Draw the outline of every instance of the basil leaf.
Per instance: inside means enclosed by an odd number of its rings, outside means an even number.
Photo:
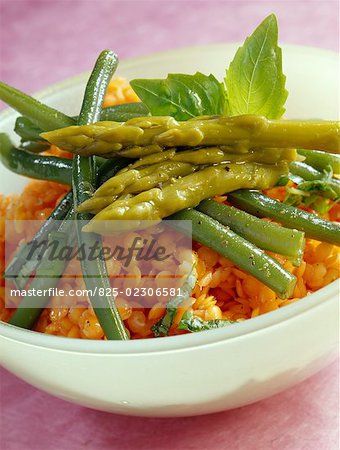
[[[225,112],[227,115],[254,114],[262,115],[270,119],[279,119],[285,111],[284,106],[288,93],[285,88],[285,82],[286,78],[282,71],[282,59],[281,50],[278,46],[278,29],[277,20],[274,13],[265,19],[256,29],[251,36],[246,39],[242,47],[239,48],[226,73],[225,82],[227,94],[227,100]]]
[[[224,109],[225,95],[223,85],[212,75],[207,76],[199,72],[193,75],[179,74],[169,74],[166,79],[138,79],[132,80],[130,84],[138,96],[150,110],[152,115],[166,116],[168,115],[173,117],[177,120],[186,120],[196,116],[205,115],[215,115],[222,114]]]

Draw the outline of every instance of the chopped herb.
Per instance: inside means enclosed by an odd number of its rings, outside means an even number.
[[[205,330],[220,328],[228,326],[236,322],[231,321],[218,319],[214,320],[205,321],[198,317],[194,316],[192,312],[187,311],[184,314],[179,324],[178,329],[193,332],[197,332]]]
[[[195,285],[197,280],[197,276],[195,266],[192,271],[181,288],[181,294],[178,296],[172,299],[167,303],[166,312],[164,316],[151,328],[153,332],[156,337],[167,336],[176,314],[178,308],[183,302],[189,298]]]

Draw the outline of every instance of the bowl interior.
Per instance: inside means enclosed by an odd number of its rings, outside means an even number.
[[[190,335],[177,336],[166,339],[122,342],[93,342],[49,336],[16,328],[6,324],[0,324],[1,333],[10,338],[25,341],[34,345],[53,347],[71,351],[98,352],[146,352],[179,349],[183,347],[202,345],[225,339],[231,339],[275,324],[298,314],[303,314],[313,307],[318,307],[322,301],[330,301],[337,296],[337,283],[335,282],[325,288],[303,300],[279,310],[242,323],[237,326]],[[337,54],[322,50],[305,47],[284,45],[283,49],[284,71],[287,77],[287,87],[289,94],[286,106],[286,118],[315,119],[337,119],[339,115],[339,67]],[[205,73],[212,73],[222,81],[226,69],[238,46],[237,44],[221,44],[170,51],[121,62],[117,74],[128,79],[165,77],[169,73],[194,73],[198,71]],[[42,101],[70,115],[75,115],[79,110],[88,74],[81,75],[52,86],[36,95]],[[0,192],[4,194],[19,193],[27,182],[26,178],[14,174],[0,165]],[[12,129],[17,115],[13,110],[6,110],[0,114],[1,131],[9,133],[14,141],[18,140]]]

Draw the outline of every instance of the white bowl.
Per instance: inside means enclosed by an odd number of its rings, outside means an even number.
[[[131,415],[168,417],[204,414],[242,406],[262,399],[289,387],[314,373],[334,359],[337,352],[338,308],[338,284],[334,282],[318,292],[287,307],[230,327],[195,334],[156,339],[121,342],[80,340],[45,335],[21,329],[4,323],[0,324],[0,337],[2,365],[27,382],[63,399],[100,410]],[[290,95],[287,104],[287,117],[334,119],[338,117],[338,62],[336,54],[311,48],[283,46],[284,66]],[[235,52],[237,45],[213,45],[158,54],[121,63],[119,73],[130,79],[137,77],[163,77],[169,72],[212,72],[222,80],[225,68]],[[70,114],[77,114],[87,75],[82,75],[48,89],[39,95],[42,100]],[[19,192],[27,180],[12,174],[0,166],[0,192]],[[0,116],[1,129],[11,133],[16,115],[10,110]]]

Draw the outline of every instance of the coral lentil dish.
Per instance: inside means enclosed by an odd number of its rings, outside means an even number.
[[[169,74],[166,79],[141,79],[129,81],[113,75],[119,61],[113,52],[105,50],[100,54],[86,87],[83,103],[78,117],[70,117],[43,104],[4,83],[0,83],[0,99],[21,113],[14,126],[21,143],[15,147],[6,134],[0,133],[0,161],[13,172],[31,178],[21,194],[0,197],[1,240],[0,319],[13,325],[52,335],[88,339],[140,339],[183,334],[230,326],[289,305],[335,281],[339,276],[340,127],[337,121],[292,121],[282,118],[287,95],[280,48],[277,44],[277,23],[274,15],[265,19],[237,52],[222,83],[212,75]],[[191,223],[189,249],[170,233],[160,234],[154,241],[171,255],[167,266],[160,259],[133,258],[127,269],[122,260],[114,256],[105,259],[100,252],[90,259],[73,258],[63,261],[48,257],[29,259],[29,246],[43,237],[50,244],[52,238],[65,248],[95,244],[101,249],[106,249],[120,226],[125,230],[121,238],[129,249],[137,236],[136,222],[149,237],[152,233],[150,222],[159,233],[163,224]],[[29,299],[22,292],[32,287],[49,293]],[[60,292],[83,292],[68,302]],[[183,280],[178,290],[166,283],[174,278]],[[42,223],[33,234],[28,223]],[[137,296],[136,289],[152,294]],[[19,296],[12,295],[14,287],[21,291]],[[264,45],[260,52],[258,46],[265,36]],[[69,228],[76,220],[83,225]],[[162,299],[153,295],[162,291]]]

